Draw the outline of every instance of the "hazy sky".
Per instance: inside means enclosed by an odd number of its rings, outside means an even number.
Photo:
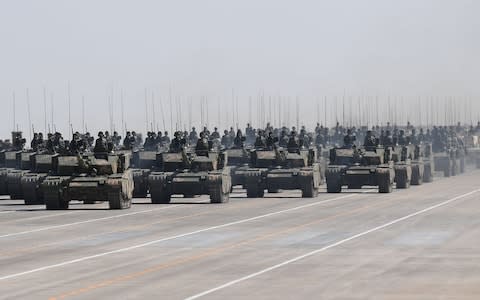
[[[158,1],[44,0],[40,1],[2,0],[0,4],[0,99],[4,113],[0,136],[5,137],[13,127],[12,92],[16,94],[17,112],[16,122],[24,131],[28,131],[28,116],[26,108],[26,87],[30,95],[32,123],[40,130],[44,129],[43,87],[47,89],[48,119],[50,124],[50,100],[53,95],[54,119],[57,129],[66,130],[68,125],[67,82],[71,85],[72,122],[75,129],[82,127],[82,97],[85,97],[87,125],[92,132],[100,127],[109,128],[108,96],[113,92],[115,128],[121,128],[120,90],[124,90],[125,120],[130,128],[145,130],[144,89],[148,89],[149,117],[152,121],[151,92],[155,100],[156,123],[163,127],[160,104],[164,111],[166,127],[170,129],[169,88],[174,99],[182,99],[182,125],[200,122],[200,99],[205,96],[209,104],[209,123],[218,122],[217,102],[224,102],[219,118],[223,125],[232,119],[232,88],[239,101],[239,122],[258,121],[256,116],[248,117],[249,95],[254,109],[260,93],[268,104],[268,97],[284,96],[280,113],[283,118],[288,110],[287,101],[291,100],[290,112],[294,110],[293,99],[298,96],[302,105],[299,120],[312,125],[318,115],[324,116],[322,103],[320,114],[315,103],[317,98],[329,97],[328,116],[330,122],[339,117],[333,108],[334,97],[353,97],[351,102],[377,96],[384,109],[388,94],[400,106],[402,99],[412,105],[420,96],[451,97],[478,102],[480,70],[480,17],[480,1],[405,0],[297,1],[266,0]],[[458,114],[469,119],[471,109]],[[472,111],[475,120],[478,116],[478,105]],[[437,102],[424,103],[426,109]],[[192,119],[187,108],[191,102]],[[355,106],[349,115],[359,110]],[[384,110],[378,113],[385,117]],[[470,108],[466,103],[462,109]]]

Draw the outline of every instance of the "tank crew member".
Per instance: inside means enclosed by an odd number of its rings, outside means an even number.
[[[208,156],[209,147],[209,143],[207,138],[205,132],[202,131],[200,134],[200,138],[197,142],[195,150],[197,156]]]
[[[186,141],[185,139],[181,137],[181,133],[179,132],[175,132],[174,137],[175,138],[171,141],[169,150],[173,153],[177,153],[182,152],[186,143]]]

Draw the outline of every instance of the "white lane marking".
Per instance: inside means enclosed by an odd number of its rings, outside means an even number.
[[[48,218],[53,217],[61,216],[74,213],[74,212],[73,211],[61,213],[49,215],[38,216],[26,218],[20,218],[12,220],[7,220],[3,222],[0,222],[2,225],[7,223],[20,222],[32,220]]]
[[[0,211],[0,214],[8,213],[12,213],[16,211]]]
[[[0,238],[4,238],[22,235],[44,231],[72,226],[100,221],[113,219],[122,217],[135,215],[145,213],[149,213],[149,212],[173,208],[181,205],[171,205],[169,206],[163,207],[147,210],[140,211],[111,216],[93,219],[64,224],[38,228],[36,229],[25,231],[13,233],[2,235],[0,235]]]
[[[205,228],[198,230],[164,238],[143,243],[124,248],[119,249],[71,260],[55,264],[45,266],[22,272],[7,275],[0,277],[0,281],[34,273],[77,263],[114,254],[125,252],[167,241],[193,235],[204,232],[227,227],[244,223],[264,218],[298,210],[342,199],[350,198],[356,196],[363,195],[363,192],[358,194],[351,194],[333,198],[291,208],[265,214],[253,217]]]
[[[468,193],[455,197],[440,203],[402,217],[368,230],[349,237],[329,245],[283,262],[264,269],[259,271],[226,283],[216,287],[186,298],[184,300],[192,300],[200,298],[234,285],[269,272],[280,268],[287,265],[309,257],[319,253],[343,244],[355,239],[362,237],[368,234],[385,228],[416,216],[427,212],[455,201],[469,196],[480,191],[480,189],[477,189]]]

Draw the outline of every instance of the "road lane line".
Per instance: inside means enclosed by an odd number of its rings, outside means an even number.
[[[0,238],[4,238],[17,236],[44,231],[72,226],[100,221],[113,219],[122,217],[129,216],[156,211],[177,207],[182,205],[169,205],[171,206],[166,206],[158,208],[153,209],[134,212],[117,215],[87,220],[70,223],[43,227],[31,230],[13,233],[2,235],[0,235]]]
[[[302,209],[343,199],[351,198],[355,196],[362,195],[371,190],[366,190],[361,193],[355,194],[351,194],[311,203],[291,208],[269,213],[260,215],[253,217],[239,220],[219,225],[208,227],[194,231],[172,236],[135,245],[110,251],[66,261],[29,270],[0,277],[0,281],[15,278],[26,275],[73,264],[110,255],[129,251],[163,242],[181,238],[213,230],[227,227],[249,222],[273,216]]]
[[[379,226],[370,229],[341,240],[339,241],[321,248],[296,257],[256,272],[226,283],[216,287],[194,295],[184,299],[187,300],[192,300],[200,298],[250,279],[275,270],[290,264],[301,260],[351,241],[380,230],[419,215],[464,198],[474,194],[480,191],[480,189],[478,189],[455,197],[437,204],[407,215],[394,220]]]
[[[228,244],[224,246],[215,248],[196,255],[178,259],[148,268],[143,270],[109,279],[103,281],[86,287],[67,292],[55,297],[50,297],[49,300],[54,300],[63,299],[85,293],[112,285],[124,281],[135,279],[141,276],[166,269],[172,267],[176,267],[184,263],[188,263],[214,255],[243,246],[244,246],[280,235],[287,234],[293,231],[301,230],[306,227],[332,220],[349,215],[353,215],[359,212],[376,208],[391,204],[391,202],[387,203],[384,201],[376,204],[363,206],[356,209],[331,215],[323,218],[284,229],[260,235],[254,238],[235,243]]]

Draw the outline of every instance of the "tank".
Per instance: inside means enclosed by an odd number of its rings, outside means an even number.
[[[301,149],[296,152],[289,152],[282,148],[274,150],[252,150],[251,155],[251,165],[245,177],[245,183],[248,197],[252,198],[263,197],[266,189],[270,193],[282,190],[301,190],[303,198],[307,198],[316,197],[320,186],[323,182],[320,165],[317,161],[316,149]]]
[[[21,179],[21,187],[24,201],[26,205],[44,204],[44,198],[41,186],[43,182],[47,177],[49,173],[55,170],[55,165],[58,161],[57,158],[59,154],[37,154],[34,156],[32,156],[32,171],[25,174]]]
[[[392,159],[394,163],[395,177],[396,188],[401,189],[409,188],[411,184],[412,175],[411,146],[394,146],[392,153]]]
[[[109,203],[110,209],[125,209],[130,207],[133,194],[133,178],[131,170],[129,168],[130,156],[127,154],[94,154],[96,155],[85,158],[78,156],[62,156],[58,157],[57,171],[55,176],[48,176],[41,185],[47,210],[58,209],[68,209],[70,200],[77,200],[89,203],[97,201],[105,201]]]
[[[338,193],[342,191],[342,187],[346,185],[350,188],[360,188],[364,186],[378,186],[379,193],[392,193],[395,176],[394,162],[391,158],[391,148],[375,147],[366,149],[364,148],[358,149],[336,148],[330,149],[330,163],[326,171],[327,193]]]
[[[228,202],[232,184],[231,181],[230,168],[226,166],[228,164],[227,157],[227,153],[209,152],[207,156],[201,156],[190,153],[183,152],[179,153],[164,153],[160,154],[162,171],[154,171],[148,176],[148,181],[152,204],[171,203],[171,196],[177,194],[184,195],[184,197],[190,197],[196,195],[210,195],[210,203],[224,203]]]

